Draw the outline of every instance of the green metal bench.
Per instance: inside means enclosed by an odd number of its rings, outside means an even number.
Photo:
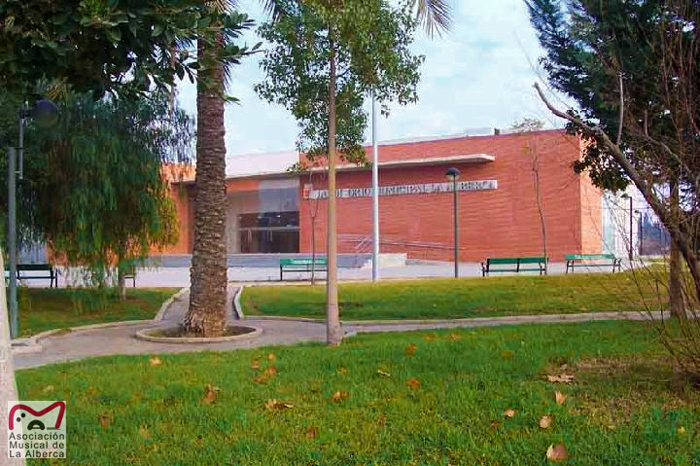
[[[50,288],[58,287],[58,273],[54,267],[50,264],[18,264],[17,267],[16,274],[17,280],[21,280],[48,279],[50,282]],[[5,268],[5,276],[6,280],[9,279],[9,269]]]
[[[486,277],[489,273],[509,273],[532,272],[539,272],[540,275],[546,275],[548,258],[541,256],[536,256],[532,257],[495,258],[487,258],[485,263],[481,262],[482,270],[482,276]]]
[[[612,254],[572,254],[565,256],[566,262],[566,273],[568,274],[571,269],[572,274],[577,267],[612,267],[612,272],[621,271],[621,259]]]
[[[312,271],[317,272],[327,272],[328,265],[327,262],[327,258],[323,257],[319,257],[315,258],[286,258],[280,259],[280,281],[283,281],[283,276],[284,272],[300,272],[311,273]]]

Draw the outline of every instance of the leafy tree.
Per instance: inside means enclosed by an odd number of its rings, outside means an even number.
[[[170,246],[177,238],[177,226],[174,208],[162,171],[163,163],[186,162],[191,158],[190,141],[194,137],[193,124],[183,111],[170,109],[168,94],[156,93],[145,99],[134,94],[96,100],[89,94],[73,95],[61,103],[62,114],[57,127],[39,130],[31,125],[27,129],[26,168],[18,189],[20,230],[24,239],[44,241],[70,265],[88,266],[94,280],[101,285],[109,277],[112,265],[117,264],[120,293],[124,295],[123,272],[147,256],[152,248]],[[3,115],[1,128],[15,124],[14,111]],[[0,195],[1,209],[6,209],[6,198],[3,190]],[[0,178],[6,178],[6,170],[0,170]]]
[[[214,14],[203,2],[196,0],[145,0],[137,2],[129,0],[94,1],[72,0],[50,1],[40,0],[5,0],[0,5],[0,83],[14,95],[25,96],[34,91],[36,83],[46,80],[64,85],[78,92],[92,92],[98,97],[107,91],[117,91],[125,83],[135,83],[144,92],[154,85],[161,88],[172,86],[176,77],[193,79],[200,64],[186,47],[199,37],[205,37],[210,41],[220,31],[237,31],[245,19],[238,15]],[[240,49],[225,47],[220,49],[218,59],[225,61],[240,58]]]
[[[668,231],[672,240],[669,284],[670,308],[676,317],[685,317],[687,312],[694,313],[695,305],[683,307],[683,298],[688,297],[696,304],[700,298],[700,265],[698,261],[698,226],[700,222],[700,159],[697,155],[700,145],[700,108],[696,93],[700,86],[700,35],[700,9],[696,0],[644,1],[621,0],[601,2],[590,0],[529,0],[528,4],[532,22],[547,53],[542,61],[552,86],[575,99],[581,110],[561,111],[551,104],[537,85],[540,96],[552,113],[568,122],[568,131],[584,137],[584,158],[574,166],[577,171],[588,171],[594,183],[603,188],[620,189],[633,182]],[[680,349],[700,368],[700,356],[697,352],[700,326],[689,323],[681,326],[684,338],[677,340],[691,343]],[[686,293],[682,293],[681,255],[692,276]]]
[[[409,49],[417,23],[408,7],[396,9],[379,0],[350,0],[340,3],[328,0],[276,1],[279,14],[277,21],[267,23],[260,28],[260,35],[272,44],[261,63],[268,79],[255,87],[258,94],[265,99],[285,106],[299,122],[300,132],[298,147],[310,160],[323,156],[328,156],[328,233],[327,340],[330,345],[339,344],[342,340],[337,293],[336,184],[337,149],[348,160],[359,160],[363,154],[361,146],[368,117],[362,109],[363,96],[371,90],[382,105],[383,113],[388,113],[387,102],[395,100],[404,105],[417,100],[416,89],[422,57],[414,56]]]

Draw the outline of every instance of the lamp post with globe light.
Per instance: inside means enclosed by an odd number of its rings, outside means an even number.
[[[19,139],[17,148],[8,147],[8,244],[9,274],[8,303],[10,323],[10,332],[11,338],[17,338],[19,334],[17,291],[17,264],[16,199],[16,181],[18,176],[21,181],[23,177],[24,159],[24,131],[27,120],[32,118],[39,126],[47,127],[57,123],[59,112],[55,104],[47,99],[38,100],[32,109],[24,105],[18,110],[19,125]]]

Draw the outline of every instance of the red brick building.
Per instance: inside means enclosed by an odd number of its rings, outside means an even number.
[[[558,130],[524,134],[500,134],[485,136],[459,136],[381,144],[379,150],[380,251],[384,253],[407,253],[409,258],[448,260],[452,258],[453,226],[452,184],[444,177],[448,168],[455,167],[461,172],[458,188],[461,261],[476,261],[492,256],[542,255],[545,230],[547,253],[551,260],[560,261],[565,254],[602,252],[602,195],[591,184],[588,176],[574,174],[571,164],[581,156],[581,141]],[[310,253],[314,235],[317,252],[324,252],[326,243],[326,177],[322,171],[300,174],[286,171],[298,158],[294,153],[282,153],[229,158],[227,237],[229,252],[233,254],[258,253]],[[338,236],[340,253],[365,253],[371,250],[372,215],[371,169],[344,165],[338,171]],[[194,185],[190,182],[173,184],[181,225],[180,242],[166,254],[191,254]],[[312,235],[312,218],[315,211],[316,232]],[[371,161],[371,147],[366,147],[367,157]]]

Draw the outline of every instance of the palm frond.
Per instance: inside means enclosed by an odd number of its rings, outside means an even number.
[[[272,22],[276,22],[284,15],[285,11],[286,11],[282,1],[278,0],[261,0],[262,5],[264,13],[271,18]]]
[[[452,23],[452,8],[450,0],[413,0],[416,8],[416,13],[419,23],[423,25],[428,35],[433,38],[436,33],[440,36],[450,30]]]
[[[229,12],[238,8],[238,0],[209,0],[207,3],[209,7],[213,9],[218,12],[222,13]]]

